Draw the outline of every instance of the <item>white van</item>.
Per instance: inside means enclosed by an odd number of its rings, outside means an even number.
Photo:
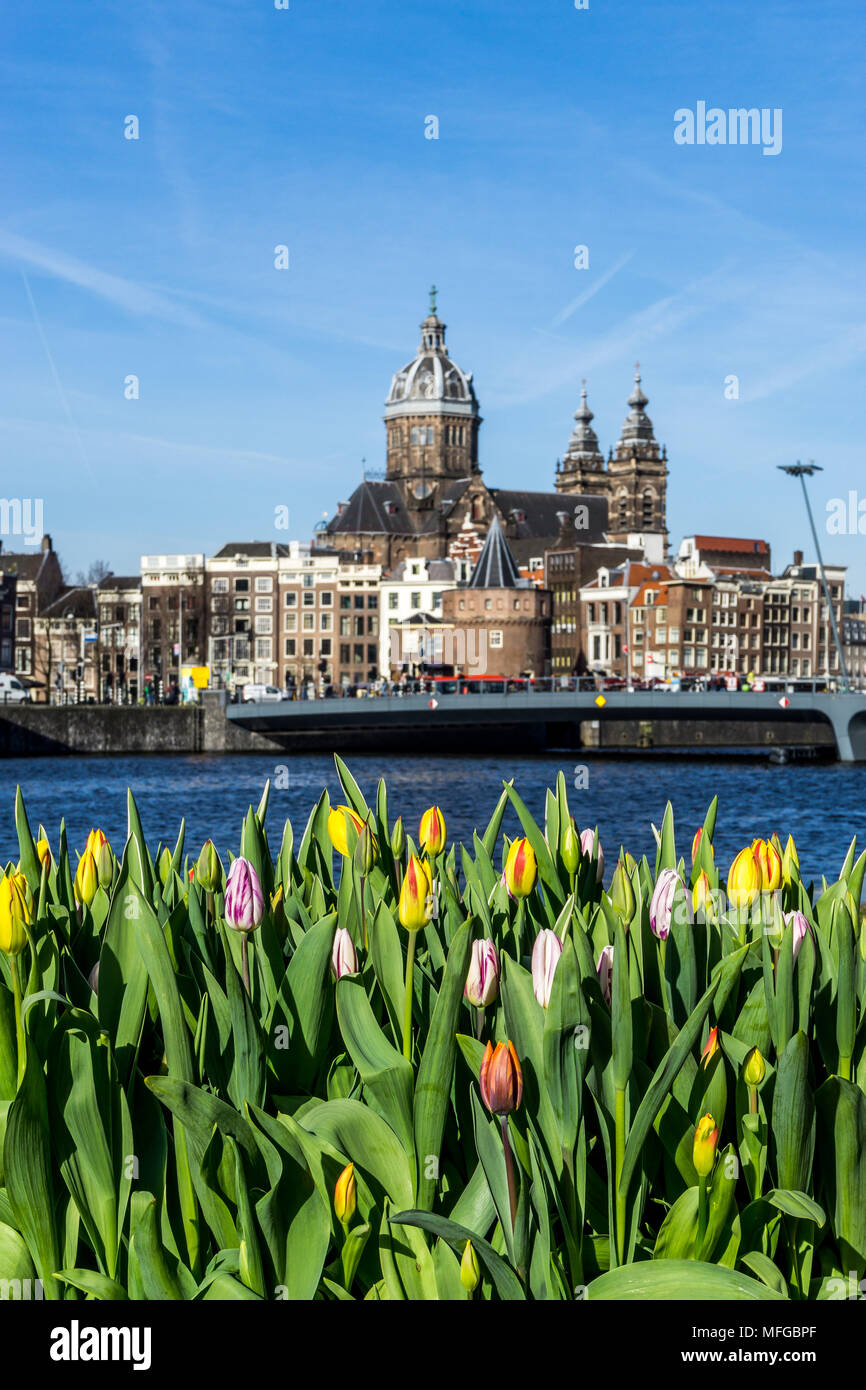
[[[264,702],[279,701],[284,698],[284,692],[273,685],[256,683],[247,683],[242,688],[241,694],[243,702]]]
[[[0,703],[9,703],[27,701],[31,700],[30,690],[21,683],[18,678],[10,673],[0,673]]]

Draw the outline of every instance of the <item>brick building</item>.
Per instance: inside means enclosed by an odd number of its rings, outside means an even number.
[[[97,659],[99,678],[99,698],[108,703],[137,703],[141,695],[141,630],[142,590],[140,576],[118,576],[110,574],[98,582],[96,595],[98,632]]]
[[[205,559],[203,554],[141,556],[142,606],[141,632],[142,690],[148,683],[153,686],[157,695],[168,693],[175,682],[179,687],[181,666],[201,664],[206,653]]]
[[[33,653],[37,697],[53,703],[78,703],[98,700],[100,693],[97,623],[97,591],[95,585],[63,586],[59,595],[50,603],[44,605],[33,621],[34,636]]]
[[[206,663],[211,669],[211,684],[232,690],[246,683],[279,684],[281,679],[279,619],[280,609],[279,565],[288,548],[275,542],[233,542],[225,545],[205,562]]]
[[[3,552],[0,542],[0,585],[6,585],[11,600],[10,582],[14,583],[14,619],[11,637],[14,647],[14,669],[25,684],[31,685],[34,699],[43,700],[47,698],[47,693],[36,672],[36,616],[61,593],[64,586],[61,567],[49,535],[44,535],[38,551],[22,553]],[[0,643],[4,637],[9,640],[10,634],[4,631],[0,635]]]
[[[500,676],[508,678],[524,675],[545,676],[550,675],[550,642],[551,594],[522,578],[498,517],[494,516],[483,549],[467,586],[442,592],[443,621],[452,626],[455,657],[454,666],[458,674]]]

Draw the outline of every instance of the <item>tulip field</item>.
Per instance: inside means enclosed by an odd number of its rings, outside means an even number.
[[[537,824],[510,782],[480,820],[470,845],[448,839],[448,806],[429,808],[418,825],[405,826],[382,781],[368,799],[338,758],[342,800],[332,806],[325,791],[303,827],[266,829],[269,789],[244,819],[236,846],[170,844],[150,846],[131,793],[126,845],[112,845],[95,829],[82,847],[30,820],[20,791],[14,804],[19,853],[0,878],[0,1296],[52,1300],[817,1300],[846,1298],[866,1275],[866,932],[860,910],[866,855],[844,845],[820,883],[803,883],[794,841],[761,823],[731,865],[715,862],[715,799],[701,826],[675,827],[671,807],[658,806],[654,859],[638,859],[591,827],[575,825],[561,774]]]

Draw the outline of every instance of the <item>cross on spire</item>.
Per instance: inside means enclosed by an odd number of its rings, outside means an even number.
[[[437,287],[433,284],[430,290],[430,315],[436,315],[436,300],[438,292]]]

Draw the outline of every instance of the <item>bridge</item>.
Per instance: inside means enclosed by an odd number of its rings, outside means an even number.
[[[326,748],[330,751],[407,748],[419,753],[450,748],[475,751],[493,744],[507,747],[515,737],[534,746],[580,746],[579,726],[586,721],[658,721],[673,720],[728,721],[766,725],[770,720],[783,744],[785,729],[804,723],[830,726],[840,762],[866,762],[866,692],[831,692],[790,687],[771,691],[689,692],[627,690],[602,692],[559,687],[550,679],[513,687],[488,681],[488,693],[425,693],[225,705],[227,718],[233,725],[262,734],[286,748],[299,751]]]

